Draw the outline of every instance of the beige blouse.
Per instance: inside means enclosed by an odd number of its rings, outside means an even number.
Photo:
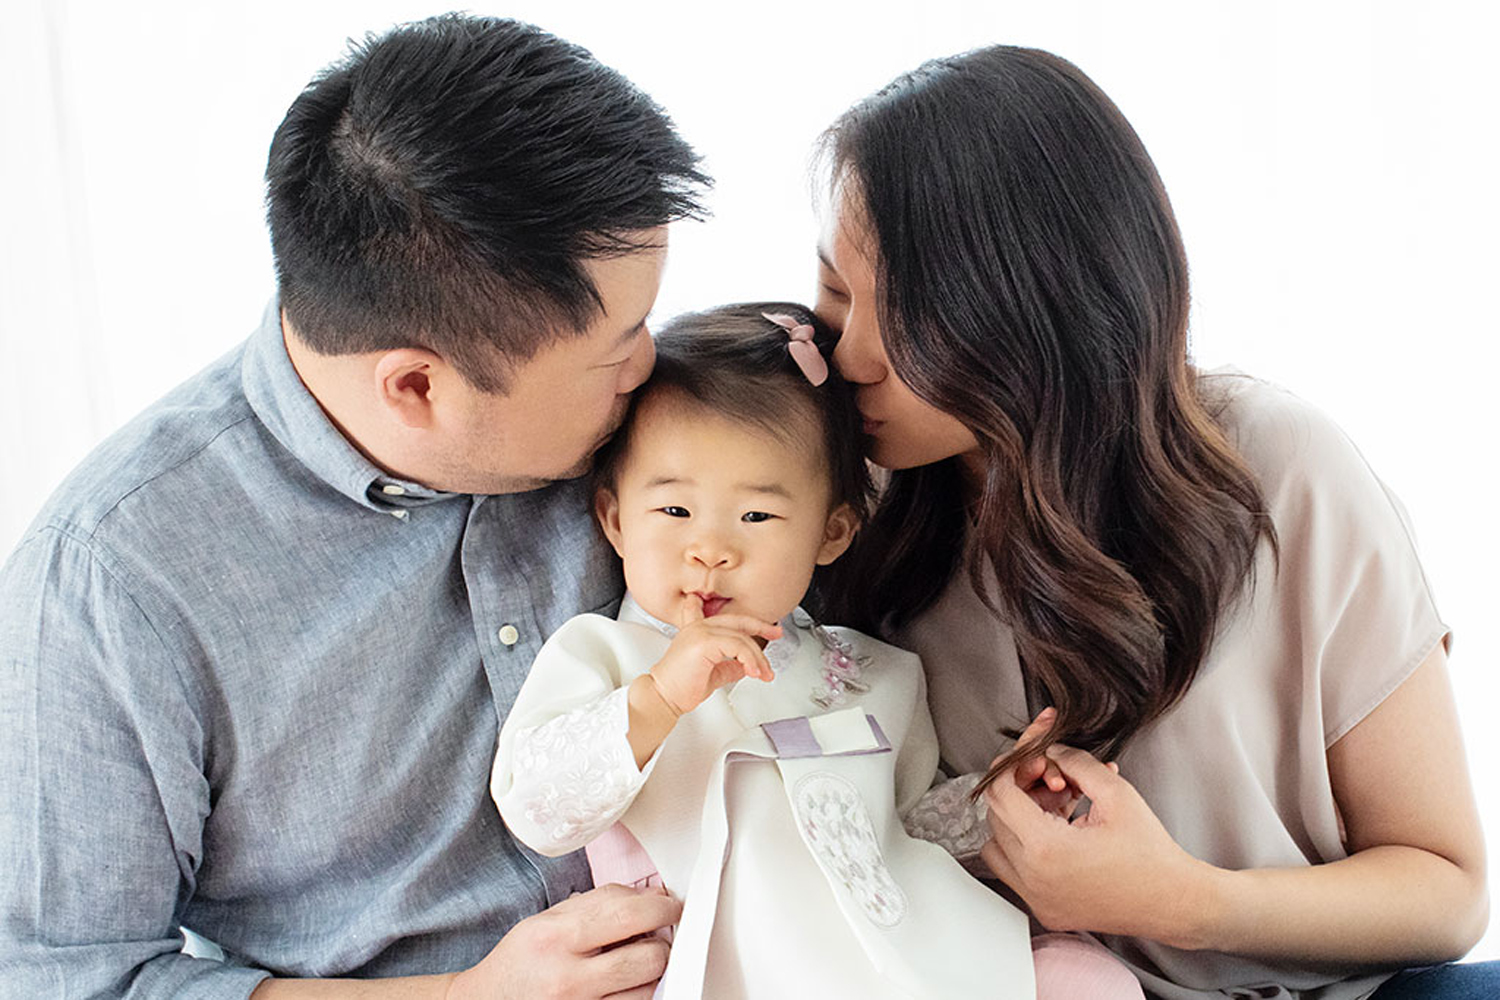
[[[1277,387],[1228,371],[1209,375],[1210,391],[1222,394],[1221,422],[1258,478],[1280,539],[1279,571],[1265,543],[1257,555],[1252,588],[1229,610],[1194,683],[1180,703],[1130,741],[1118,764],[1180,845],[1200,859],[1231,869],[1312,865],[1346,857],[1328,774],[1326,750],[1400,685],[1446,635],[1418,559],[1405,511],[1339,429],[1323,414]],[[1012,632],[986,610],[961,571],[932,607],[903,629],[896,642],[921,654],[929,679],[929,699],[945,764],[956,773],[979,770],[1011,744],[998,731],[1023,727],[1042,705],[1027,705]],[[1108,936],[1100,939],[1132,966],[1151,995],[1175,999],[1211,997],[1353,999],[1368,996],[1387,975],[1341,979],[1329,970],[1268,963],[1222,953],[1181,951],[1152,941]]]

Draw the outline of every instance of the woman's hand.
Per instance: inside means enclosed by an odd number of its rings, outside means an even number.
[[[1143,799],[1113,764],[1104,764],[1086,752],[1058,744],[1049,748],[1044,756],[1000,777],[985,792],[992,838],[981,853],[993,872],[1023,898],[1038,921],[1050,930],[1084,930],[1152,938],[1179,945],[1177,910],[1191,906],[1211,869],[1178,846]],[[1031,733],[1052,723],[1045,713],[1026,732]],[[1082,798],[1089,799],[1088,811],[1069,820]]]

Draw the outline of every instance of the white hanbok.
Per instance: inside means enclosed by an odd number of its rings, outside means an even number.
[[[642,844],[669,890],[686,901],[660,992],[667,997],[760,998],[1035,997],[1027,918],[970,876],[953,855],[974,853],[985,838],[981,809],[969,806],[952,781],[933,788],[939,756],[918,657],[852,630],[816,627],[800,610],[783,622],[784,635],[765,649],[776,675],[771,683],[746,678],[718,691],[682,718],[644,768],[637,768],[627,740],[626,687],[662,657],[675,630],[647,615],[628,595],[617,620],[587,614],[570,620],[544,645],[501,732],[490,790],[510,830],[533,849],[552,856],[580,848],[618,821]],[[926,837],[945,840],[947,848],[909,835],[902,818]],[[939,814],[918,806],[946,802]]]

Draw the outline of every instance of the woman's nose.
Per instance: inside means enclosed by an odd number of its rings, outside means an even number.
[[[842,376],[849,382],[867,384],[880,381],[884,374],[884,354],[880,340],[878,326],[868,317],[852,312],[847,319],[842,333],[833,351],[832,360]]]

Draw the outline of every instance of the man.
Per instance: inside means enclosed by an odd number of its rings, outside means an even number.
[[[245,997],[359,996],[649,996],[666,948],[650,931],[675,921],[677,905],[662,894],[590,886],[582,858],[542,859],[510,839],[486,793],[497,731],[545,634],[579,611],[613,612],[623,587],[576,481],[655,362],[645,322],[660,283],[668,222],[700,214],[697,159],[656,104],[582,50],[515,21],[450,16],[406,26],[357,47],[299,95],[274,138],[267,172],[269,220],[280,294],[252,338],[101,444],[51,500],[0,574],[0,973],[7,996]],[[183,926],[222,945],[225,963],[181,954]],[[356,976],[373,982],[307,982],[285,977]]]

